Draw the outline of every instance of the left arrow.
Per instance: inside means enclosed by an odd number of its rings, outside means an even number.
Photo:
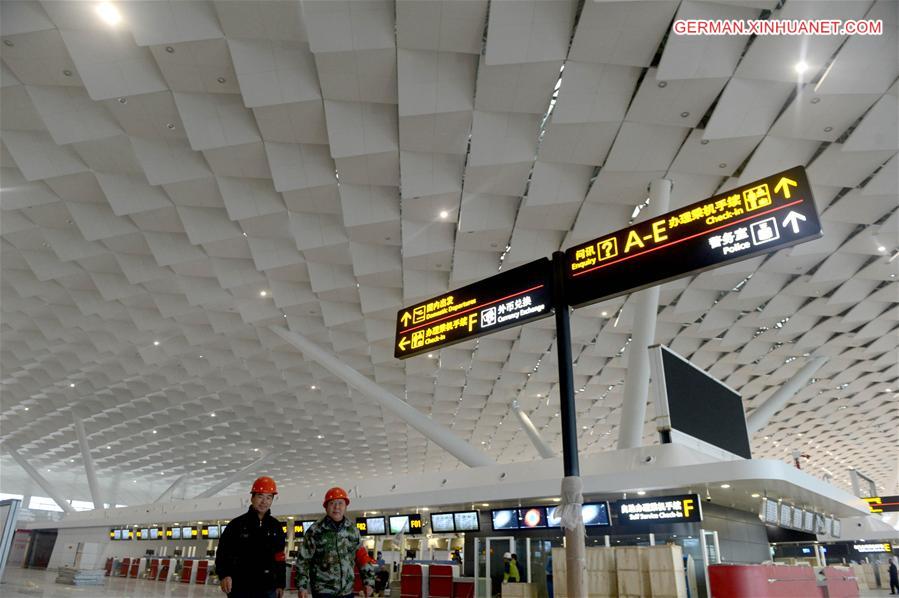
[[[405,351],[408,341],[406,337],[402,337],[398,345],[400,349],[400,350]]]
[[[791,199],[791,191],[790,186],[798,187],[798,183],[795,181],[786,177],[781,177],[781,178],[774,188],[774,193],[782,192],[785,199]]]
[[[799,234],[799,221],[807,221],[806,217],[799,213],[791,210],[781,224],[785,227],[790,226],[795,234]]]

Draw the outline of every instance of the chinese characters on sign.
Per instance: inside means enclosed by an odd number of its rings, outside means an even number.
[[[804,169],[797,167],[679,209],[600,238],[568,249],[566,253],[566,301],[576,307],[767,252],[773,251],[821,236],[821,228]]]
[[[697,522],[702,521],[702,516],[699,496],[695,494],[667,496],[633,500],[628,499],[616,501],[615,508],[619,525],[625,525],[631,523],[674,523]]]
[[[551,271],[549,259],[544,258],[434,298],[398,312],[395,345],[395,357],[404,358],[437,349],[481,335],[548,316],[551,311]]]

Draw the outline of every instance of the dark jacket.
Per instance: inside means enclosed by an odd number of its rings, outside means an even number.
[[[286,573],[284,548],[286,539],[281,522],[272,516],[269,510],[261,521],[256,511],[251,507],[248,512],[232,520],[225,528],[219,541],[215,562],[217,575],[220,579],[231,576],[234,591],[268,591],[278,588],[285,588]]]

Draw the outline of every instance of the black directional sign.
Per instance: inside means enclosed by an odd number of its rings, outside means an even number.
[[[401,310],[397,314],[395,345],[395,358],[406,358],[548,316],[552,307],[551,263],[547,258],[543,258],[455,290]]]
[[[862,499],[868,503],[871,513],[899,512],[899,496],[884,496],[880,497],[874,497],[864,498]]]
[[[821,237],[821,227],[804,168],[800,166],[773,175],[566,250],[565,300],[574,308],[708,269],[724,265]]]
[[[638,499],[629,499],[619,500],[614,503],[614,508],[619,525],[654,523],[677,523],[698,522],[702,521],[701,502],[697,494],[666,496]]]

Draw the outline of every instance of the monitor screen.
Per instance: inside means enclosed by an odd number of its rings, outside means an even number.
[[[181,539],[181,529],[180,527],[176,527],[174,528],[170,528],[171,534],[171,539]]]
[[[193,528],[191,527],[182,527],[181,530],[182,539],[187,540],[192,539],[193,532]]]
[[[609,526],[610,522],[608,505],[605,501],[600,503],[587,503],[582,506],[582,513],[585,526]]]
[[[141,538],[141,539],[145,540],[149,540],[150,538],[149,530],[147,528],[143,528],[140,530]]]
[[[781,502],[780,509],[780,516],[779,520],[782,527],[792,527],[792,506],[782,503]]]
[[[809,532],[814,532],[814,520],[815,514],[810,511],[805,511],[804,514],[803,525],[802,530]]]
[[[494,530],[517,529],[519,526],[517,509],[505,509],[501,510],[492,510],[492,526]]]
[[[208,531],[208,539],[218,539],[220,535],[220,529],[218,525],[211,525],[206,528]]]
[[[114,533],[114,540],[122,540],[123,535],[122,537],[123,530],[115,530]]]
[[[431,531],[435,533],[451,533],[455,531],[454,520],[453,513],[433,513],[430,515]]]
[[[764,517],[765,523],[773,525],[778,525],[778,504],[775,500],[765,499],[765,513]]]
[[[302,522],[303,532],[305,535],[305,532],[309,530],[312,525],[317,522],[314,520],[307,520],[309,521],[304,521]]]
[[[832,531],[831,535],[836,538],[839,538],[841,535],[841,521],[838,519],[834,519],[832,523]]]
[[[560,527],[561,523],[561,516],[557,514],[558,506],[547,507],[547,527]]]
[[[655,370],[660,359],[664,386],[664,393],[667,397],[667,410],[669,414],[671,429],[677,431],[746,459],[751,459],[750,443],[742,399],[738,393],[664,346],[659,348],[661,357],[652,351]]]
[[[802,530],[803,510],[798,508],[799,507],[794,507],[792,514],[792,518],[791,527],[797,530]]]
[[[390,534],[408,533],[410,532],[409,515],[399,515],[397,516],[390,516]]]
[[[823,515],[816,513],[814,521],[815,525],[814,531],[816,534],[823,535],[827,533],[827,529],[825,519]]]
[[[368,535],[386,535],[386,522],[384,517],[369,517],[365,519],[367,527],[367,531]]]
[[[469,511],[467,512],[457,512],[453,514],[455,529],[457,532],[470,531],[479,531],[479,515],[477,511]]]
[[[547,527],[546,512],[544,507],[524,507],[518,509],[519,515],[519,526],[521,529],[542,528]]]
[[[162,535],[160,529],[158,528],[152,528],[148,531],[150,531],[149,539],[156,540],[156,539],[160,539]]]

